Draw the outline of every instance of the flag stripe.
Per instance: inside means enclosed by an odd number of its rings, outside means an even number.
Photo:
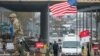
[[[62,10],[58,10],[54,11],[56,10],[50,10],[55,13],[58,12],[62,11],[60,12],[65,11],[76,11],[78,9],[74,8],[72,8],[68,7],[70,8],[60,9]]]
[[[69,6],[71,5],[67,2],[61,2],[63,3],[56,4],[49,7],[50,8],[62,6],[64,5]]]
[[[71,6],[66,2],[62,3],[64,4],[59,4],[48,7],[52,10],[53,10],[61,8],[65,8]]]
[[[63,9],[67,9],[69,7],[63,6],[61,7],[55,7],[51,9],[53,12],[54,10],[54,12],[58,10],[58,11]],[[57,9],[56,10],[56,8],[57,8]]]
[[[72,6],[70,3],[66,2],[61,2],[63,3],[54,4],[56,5],[49,6],[49,8],[54,16],[62,16],[66,14],[73,14],[77,13],[77,9],[76,6]]]
[[[53,14],[55,16],[61,16],[65,15],[70,14],[76,14],[78,12],[76,11],[74,12],[66,12],[66,14],[65,13]]]
[[[53,13],[54,14],[76,13],[77,11],[68,11],[68,12],[64,11],[62,12],[61,11],[57,13]],[[61,12],[61,13],[60,12]]]
[[[73,12],[74,14],[77,13],[77,8],[66,8],[66,9],[62,9],[58,11],[54,11],[52,10],[52,12],[54,12],[53,15],[57,16],[57,13],[58,15],[61,15],[61,16],[65,14],[69,14],[69,13],[72,14]],[[61,15],[61,14],[63,14]]]
[[[55,11],[51,10],[55,13],[59,13],[71,11],[76,11],[78,9],[74,8],[64,8],[66,9],[57,10],[59,11]]]
[[[76,14],[78,12],[76,11],[69,11],[67,12],[56,13],[53,13],[54,16],[61,16],[69,14]]]
[[[55,12],[60,11],[71,10],[77,10],[77,8],[75,7],[61,7],[57,9],[52,9],[51,11]]]

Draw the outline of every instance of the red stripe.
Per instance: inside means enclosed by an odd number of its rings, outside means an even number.
[[[63,3],[56,4],[49,7],[50,8],[59,7],[64,5],[69,6],[70,6],[69,3],[65,2],[61,2]]]
[[[74,12],[65,12],[56,14],[52,14],[55,15],[56,17],[56,15],[60,16],[61,15],[71,14],[75,13],[74,14],[78,12],[76,11],[72,11]]]
[[[67,6],[71,6],[67,3],[63,4],[55,5],[49,7],[49,8],[53,8],[62,6],[66,5]]]
[[[70,10],[62,9],[64,10],[55,11],[54,10],[53,15],[60,14],[65,14],[72,13],[70,14],[74,13],[77,13],[77,10],[75,9],[68,9]]]
[[[63,9],[64,10],[54,11],[53,12],[54,14],[66,12],[70,12],[71,11],[72,12],[77,11],[72,9],[73,10],[69,10]]]
[[[65,4],[61,4],[52,6],[48,7],[52,10],[58,9],[61,8],[65,8],[71,6],[67,3],[63,3]]]
[[[69,12],[68,12],[56,13],[52,15],[61,14],[67,14],[72,13],[76,13],[78,11],[71,11]]]
[[[58,7],[54,9],[55,8],[50,9],[53,11],[62,10],[63,9],[67,9],[69,7],[64,6],[62,7]]]
[[[53,13],[58,13],[70,11],[77,11],[77,9],[75,8],[67,8],[59,10],[56,11],[52,10]]]
[[[49,7],[49,8],[55,17],[56,16],[62,16],[66,14],[73,14],[77,13],[77,8],[72,6],[67,2],[63,2],[63,3],[56,4],[52,6]]]
[[[71,14],[75,13],[74,14],[78,12],[76,11],[72,11],[68,12],[65,12],[53,14],[53,15],[57,15],[59,16],[62,15]]]
[[[78,10],[76,8],[66,7],[60,7],[62,8],[58,8],[54,10],[50,10],[53,12],[61,11],[72,10]]]
[[[63,8],[61,9],[65,8],[70,7],[66,5],[68,4],[63,4],[65,5],[54,6],[50,8],[50,10],[54,10],[58,9],[59,11],[59,8]]]

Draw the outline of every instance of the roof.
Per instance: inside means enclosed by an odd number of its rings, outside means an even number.
[[[78,35],[73,34],[69,34],[69,35],[64,36],[63,41],[80,41],[80,37],[79,39]]]

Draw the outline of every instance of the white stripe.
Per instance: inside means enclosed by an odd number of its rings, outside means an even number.
[[[75,5],[75,8],[74,6],[70,7],[72,6],[67,2],[63,2],[63,3],[56,4],[52,6],[49,7],[49,8],[53,14],[55,16],[59,16],[67,14],[70,14],[77,13],[77,9]]]
[[[60,3],[53,5],[49,7],[50,9],[54,7],[58,7],[57,6],[59,7],[65,5],[71,6],[70,5],[70,4],[66,2],[61,2],[63,3]]]
[[[63,9],[69,8],[69,6],[64,6],[60,7],[56,7],[51,9],[53,11],[55,11]]]
[[[64,7],[69,7],[71,5],[63,4],[65,5],[54,6],[49,9],[53,9],[52,10],[59,8]]]
[[[69,11],[71,12],[65,12],[59,13],[57,14],[58,13],[54,14],[52,15],[57,15],[61,14],[59,15],[64,14],[68,14],[77,13],[77,11]]]
[[[66,7],[63,7],[59,8],[54,9],[56,10],[51,10],[52,12],[61,11],[72,10],[77,10],[77,8]]]
[[[77,12],[66,12],[68,13],[64,13],[54,14],[52,15],[56,15],[67,14],[72,14]]]
[[[68,10],[77,10],[77,8],[71,7],[62,7],[59,9],[64,8],[62,10],[66,9],[66,10],[70,9]],[[56,8],[57,11],[59,8]],[[50,9],[53,11],[56,11],[54,10]]]
[[[67,10],[64,10],[62,11],[63,10],[55,12],[52,14],[57,14],[61,13],[59,14],[64,13],[74,12],[78,12],[77,11],[73,11],[69,10],[71,11]]]

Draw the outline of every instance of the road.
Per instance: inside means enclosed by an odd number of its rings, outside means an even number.
[[[58,56],[61,56],[61,53],[58,53]],[[78,56],[76,55],[68,55],[71,56]],[[50,54],[50,56],[55,56],[52,54]]]

